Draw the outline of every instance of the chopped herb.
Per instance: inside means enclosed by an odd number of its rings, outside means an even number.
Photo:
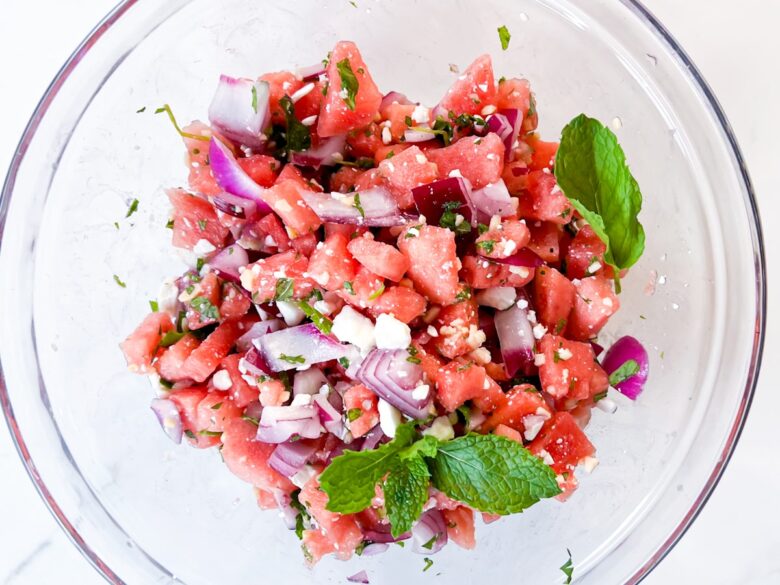
[[[209,141],[211,137],[194,134],[182,131],[174,116],[173,112],[168,104],[165,104],[155,110],[154,114],[166,113],[174,127],[180,136],[187,138],[205,141]]]
[[[310,305],[305,301],[299,301],[298,305],[301,310],[312,322],[320,331],[326,334],[330,333],[333,324],[331,320]]]
[[[381,284],[379,288],[371,294],[368,298],[368,300],[374,300],[378,298],[384,293],[385,289],[385,288],[384,284]]]
[[[193,440],[196,440],[197,438],[195,434],[190,430],[185,430],[185,435],[189,438]]]
[[[419,364],[421,363],[421,359],[417,357],[410,356],[406,358],[406,361],[415,364]]]
[[[310,129],[299,121],[295,115],[294,105],[291,98],[286,95],[279,100],[279,104],[284,112],[287,125],[286,136],[286,146],[289,151],[302,151],[311,147],[311,138]]]
[[[350,167],[362,169],[369,169],[374,167],[374,159],[367,157],[360,157],[354,161],[347,161],[341,160],[338,164],[342,166]]]
[[[424,557],[425,567],[423,568],[423,572],[425,572],[435,563],[430,558]]]
[[[362,409],[358,408],[352,408],[347,411],[347,419],[351,422],[355,421],[356,420],[361,417],[363,412]]]
[[[174,227],[174,221],[173,219],[169,219],[167,222],[165,227],[168,229],[173,229]]]
[[[357,8],[358,7],[356,2],[354,1],[356,0],[349,0],[349,3],[355,8]]]
[[[149,303],[150,307],[153,312],[158,312],[159,310],[159,305],[157,301],[155,300],[150,300]]]
[[[395,156],[395,152],[391,150],[392,151],[388,152],[385,158],[385,159],[389,159]]]
[[[422,545],[423,548],[430,550],[432,550],[433,547],[437,540],[439,535],[437,534],[436,534],[430,538],[427,542]]]
[[[486,254],[490,254],[493,252],[496,242],[493,240],[487,240],[481,241],[476,243],[476,247],[482,249]]]
[[[488,231],[489,231],[489,227],[483,223],[479,223],[477,227],[479,235],[482,235]]]
[[[441,216],[439,222],[440,226],[454,231],[456,235],[461,235],[469,233],[471,230],[471,224],[463,219],[459,220],[456,211],[463,205],[459,202],[455,201],[444,202],[443,207],[444,211]]]
[[[296,490],[291,495],[291,499],[290,506],[298,511],[296,519],[296,526],[295,531],[298,538],[302,539],[303,532],[305,525],[310,523],[310,516],[304,505],[302,505],[299,499],[300,494],[300,490]]]
[[[509,43],[511,38],[511,34],[505,25],[501,25],[497,30],[502,48],[504,51],[508,49]]]
[[[212,410],[218,410],[222,407],[223,403],[224,402],[220,402],[218,403],[217,403],[212,406],[211,407]]]
[[[411,226],[407,231],[405,235],[405,239],[416,237],[419,235],[420,230],[422,227],[421,223],[420,225]]]
[[[634,359],[629,359],[622,364],[619,368],[610,374],[609,379],[609,384],[614,387],[615,386],[630,378],[639,372],[640,368],[638,363]]]
[[[346,95],[343,99],[349,109],[355,111],[355,100],[359,87],[358,81],[351,67],[350,60],[346,58],[338,62],[336,66],[341,79],[342,91],[346,91]]]
[[[402,548],[404,548],[405,544],[403,541],[397,541],[395,544]]]
[[[259,426],[259,420],[255,418],[251,417],[247,415],[243,415],[241,418],[246,421],[249,422],[253,423],[254,425]]]
[[[277,373],[278,379],[282,382],[284,386],[286,391],[292,391],[292,386],[289,374],[285,371]]]
[[[198,258],[196,261],[196,269],[199,273],[203,267],[205,263],[204,259],[202,258]]]
[[[468,405],[463,405],[458,407],[456,411],[461,419],[462,418],[465,425],[469,427],[471,416],[471,409]]]
[[[318,301],[323,301],[324,299],[323,295],[319,289],[314,289],[310,295],[309,296],[309,301],[312,297],[314,298]]]
[[[139,205],[139,201],[136,197],[135,199],[133,199],[126,213],[126,218],[130,217],[131,215],[137,211]]]
[[[529,107],[526,118],[527,117],[531,117],[535,115],[536,113],[536,102],[535,97],[533,93],[531,93],[529,101]]]
[[[410,345],[407,349],[407,352],[412,356],[414,356],[418,355],[419,351],[418,350],[414,345]]]
[[[565,318],[560,318],[557,323],[555,329],[555,334],[557,335],[561,333],[565,328],[567,324],[567,319]]]
[[[146,110],[146,106],[144,106],[135,111],[137,112],[135,113],[142,113]]]
[[[645,320],[646,320],[646,317],[645,316],[640,314],[639,317],[640,319]]]
[[[456,302],[460,302],[465,301],[471,298],[472,292],[469,286],[464,286],[457,294],[455,298]]]
[[[593,396],[593,402],[595,403],[607,397],[607,390],[598,393],[594,395]]]
[[[208,320],[220,320],[220,314],[218,308],[214,305],[211,302],[207,297],[195,297],[190,303],[193,309],[199,313],[201,317],[201,320],[207,319]]]
[[[113,224],[115,228],[115,229],[119,230],[120,228],[119,223],[115,221]]]
[[[413,125],[413,121],[411,117],[410,116],[406,116],[405,119],[405,123],[406,125],[411,127]]]
[[[162,337],[158,345],[160,347],[166,348],[178,342],[186,333],[181,331],[170,330]]]
[[[279,359],[287,362],[293,364],[304,364],[307,360],[301,355],[289,356],[285,354],[280,354]]]
[[[571,584],[574,567],[572,561],[571,553],[569,549],[567,549],[568,559],[560,568],[566,577],[565,585]]]
[[[283,277],[277,280],[275,287],[275,293],[274,300],[279,301],[284,301],[289,300],[292,298],[294,290],[294,279]]]
[[[458,367],[456,371],[459,372],[466,371],[472,367],[473,363],[471,362],[467,362],[467,363]]]
[[[121,280],[115,273],[113,276],[113,278],[117,285],[118,285],[123,288],[126,288],[126,283]]]
[[[251,103],[253,111],[256,113],[258,112],[258,99],[257,90],[255,85],[253,85],[251,89],[252,98],[252,102]]]
[[[370,541],[364,540],[362,540],[359,545],[355,548],[355,554],[359,556],[362,556],[363,552],[368,544],[370,544]]]
[[[506,82],[506,77],[502,75],[499,79],[498,82],[499,85]]]
[[[351,281],[345,281],[343,286],[346,291],[351,295],[355,295],[355,292]]]
[[[561,360],[558,350],[554,350],[553,355],[553,359],[554,363],[559,363]]]
[[[360,214],[362,218],[365,218],[365,212],[362,206],[359,193],[355,193],[353,204]]]
[[[200,230],[201,231],[205,231],[207,226],[208,220],[204,219],[196,221]]]
[[[167,389],[171,389],[173,387],[174,383],[170,381],[161,378],[159,381],[160,386],[161,386]]]
[[[220,437],[222,434],[222,432],[212,431],[206,430],[202,430],[198,432],[198,435],[210,437]]]
[[[348,369],[350,367],[350,363],[349,359],[345,357],[338,358],[338,362],[344,369]]]

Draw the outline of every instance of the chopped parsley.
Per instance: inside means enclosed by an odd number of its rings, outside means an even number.
[[[571,553],[569,549],[567,549],[568,559],[560,568],[566,577],[565,585],[571,584],[574,567],[572,561]]]
[[[496,242],[493,240],[487,240],[481,241],[476,243],[476,247],[482,250],[487,254],[491,254],[494,250]]]
[[[426,572],[434,563],[434,561],[427,557],[425,557],[424,559],[425,565],[424,569],[423,567],[423,572]]]
[[[123,288],[126,288],[126,283],[121,280],[118,275],[114,274],[113,277],[113,278],[117,285],[118,285]]]
[[[274,300],[279,301],[285,301],[292,298],[294,290],[294,279],[282,277],[277,280],[275,287],[275,295]]]
[[[146,106],[144,106],[135,111],[137,112],[135,113],[141,113],[145,112],[146,108]]]
[[[338,164],[342,166],[352,167],[362,169],[369,169],[374,167],[374,159],[367,157],[360,157],[353,161],[347,161],[341,160]]]
[[[610,374],[609,379],[609,384],[613,387],[623,382],[638,373],[640,369],[639,365],[634,359],[629,359],[622,364],[619,368]]]
[[[298,305],[301,310],[312,322],[320,331],[326,334],[330,333],[333,323],[329,318],[325,316],[305,301],[299,301]]]
[[[384,293],[385,289],[384,283],[379,285],[381,286],[368,297],[368,300],[374,300],[378,298]]]
[[[126,213],[126,218],[128,218],[135,213],[138,209],[139,204],[139,200],[136,198],[134,199],[133,199]]]
[[[170,330],[162,337],[158,345],[160,347],[166,348],[178,342],[187,333],[183,331]]]
[[[259,426],[259,420],[255,418],[251,417],[247,415],[243,415],[241,418],[246,421],[250,422],[256,426]]]
[[[405,116],[405,123],[406,125],[411,127],[413,125],[413,121],[411,117],[409,116]]]
[[[168,104],[165,104],[155,110],[154,114],[166,113],[171,122],[178,133],[181,137],[209,142],[210,138],[209,136],[198,135],[183,131],[178,124],[172,111]]]
[[[363,411],[359,408],[352,408],[347,411],[347,418],[349,422],[353,422],[362,416]]]
[[[198,226],[200,230],[201,231],[205,231],[207,227],[208,221],[209,220],[203,219],[197,221]]]
[[[497,30],[501,44],[502,50],[507,51],[511,38],[511,34],[505,25],[501,25]]]
[[[351,67],[349,59],[345,58],[336,64],[337,69],[341,80],[342,92],[347,94],[342,99],[350,110],[355,110],[355,100],[359,87],[358,81]]]
[[[165,227],[168,229],[173,229],[174,227],[174,221],[173,219],[169,219],[167,222]]]
[[[196,269],[199,273],[201,271],[205,263],[204,259],[202,258],[198,258],[196,261]]]
[[[304,505],[302,505],[299,499],[300,490],[296,490],[291,495],[291,499],[290,506],[299,512],[296,517],[296,525],[295,529],[296,535],[299,539],[302,539],[304,528],[305,530],[305,525],[310,523],[310,516]]]
[[[280,354],[279,359],[292,364],[304,364],[307,360],[301,355],[289,356],[285,354]]]
[[[342,358],[338,358],[338,362],[344,369],[348,369],[350,366],[350,362],[348,358],[346,357],[340,357]]]
[[[479,235],[482,235],[488,231],[489,231],[489,227],[483,223],[479,223],[477,227]]]
[[[252,102],[251,103],[253,111],[256,113],[258,112],[258,98],[257,89],[255,85],[253,85],[251,89],[252,98]]]
[[[205,429],[198,432],[198,435],[210,437],[221,437],[222,433],[222,432],[206,430]]]
[[[359,193],[355,193],[353,204],[360,214],[362,218],[365,218],[365,212],[362,206]]]
[[[224,402],[220,402],[218,403],[217,403],[212,406],[211,407],[212,410],[218,410],[222,407],[223,403]]]
[[[415,364],[419,364],[421,363],[421,359],[417,357],[411,356],[410,356],[406,358],[406,361]]]
[[[605,390],[603,391],[598,393],[594,395],[593,396],[593,402],[595,403],[601,400],[606,398],[608,392],[609,391]]]
[[[295,115],[294,105],[291,98],[286,95],[279,100],[279,104],[284,112],[287,126],[286,133],[286,146],[288,151],[302,151],[311,147],[311,138],[310,129],[299,121]]]
[[[159,310],[159,305],[157,301],[155,300],[150,300],[149,303],[150,307],[153,312],[158,312]]]
[[[193,440],[196,440],[197,438],[195,434],[190,430],[185,430],[185,435],[189,438]]]
[[[200,315],[202,320],[207,319],[220,320],[220,314],[218,308],[210,302],[212,301],[205,297],[195,297],[190,303],[193,309],[197,311]]]
[[[557,323],[555,329],[555,334],[557,335],[561,333],[565,328],[567,324],[567,319],[565,318],[560,318]]]
[[[348,281],[345,281],[343,285],[344,289],[351,295],[355,295],[355,293],[352,282]]]
[[[422,545],[422,547],[428,550],[432,550],[432,549],[438,538],[438,534],[436,534],[430,538],[427,542]]]
[[[469,286],[464,286],[457,294],[455,298],[456,302],[460,302],[465,301],[471,298],[472,292]]]
[[[444,203],[442,206],[444,210],[440,218],[439,223],[440,226],[452,230],[457,235],[461,235],[469,233],[471,230],[471,226],[462,215],[457,214],[457,210],[462,206],[462,203],[457,201],[450,201]]]

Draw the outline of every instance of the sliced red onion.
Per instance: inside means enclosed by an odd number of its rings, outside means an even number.
[[[513,148],[520,134],[523,122],[523,113],[518,109],[504,109],[499,112],[499,114],[505,117],[511,128],[511,133],[508,137],[504,139],[505,147],[505,156],[506,160],[511,160],[513,157]]]
[[[357,573],[351,576],[347,577],[347,580],[352,583],[358,583],[366,585],[370,583],[367,574],[365,570],[362,570]]]
[[[282,443],[294,437],[311,439],[319,437],[323,431],[315,405],[306,405],[304,406],[268,406],[263,408],[256,439],[268,443]]]
[[[488,223],[493,216],[505,217],[510,216],[515,214],[517,210],[517,200],[512,198],[502,178],[496,182],[488,185],[478,190],[472,190],[470,198],[479,216],[481,222]]]
[[[254,219],[257,215],[257,206],[255,202],[251,200],[239,197],[230,193],[224,192],[213,197],[213,203],[216,208],[225,213],[234,217],[245,219]]]
[[[246,266],[249,262],[248,254],[241,246],[234,244],[227,247],[222,250],[208,261],[208,265],[217,272],[217,275],[226,280],[236,283],[240,282],[239,277],[239,268]]]
[[[448,539],[446,522],[440,510],[436,509],[431,509],[423,514],[412,529],[413,551],[420,554],[434,554],[440,550],[447,543]]]
[[[282,326],[281,320],[277,319],[268,319],[270,320],[255,322],[236,342],[236,346],[239,352],[245,352],[254,347],[253,341],[260,338],[267,333],[279,330]]]
[[[389,548],[389,543],[377,543],[375,542],[364,547],[362,555],[368,557],[373,556],[385,553]]]
[[[260,350],[255,347],[251,347],[244,357],[244,364],[248,372],[252,375],[256,377],[269,375],[273,372],[265,359]]]
[[[180,444],[182,439],[183,431],[181,416],[174,402],[168,399],[158,398],[151,401],[151,408],[156,416],[161,427],[168,437],[176,444]]]
[[[435,134],[431,131],[418,130],[412,129],[406,129],[404,132],[404,142],[409,143],[417,143],[426,142],[435,138]]]
[[[293,387],[293,395],[305,394],[309,395],[313,395],[317,394],[322,386],[328,384],[328,380],[321,370],[317,368],[309,368],[309,369],[296,373],[294,378]]]
[[[511,151],[512,145],[514,141],[513,127],[506,115],[499,113],[488,115],[486,121],[487,131],[497,134],[504,144],[507,152]]]
[[[363,451],[372,450],[377,446],[384,436],[384,434],[381,429],[380,425],[375,425],[363,438],[363,442],[360,450]]]
[[[300,166],[312,167],[316,169],[322,166],[332,166],[343,160],[343,155],[346,142],[346,134],[342,134],[323,140],[316,148],[298,152],[291,152],[290,157],[290,162],[295,165]]]
[[[394,538],[391,533],[389,525],[388,524],[387,531],[369,530],[364,531],[364,538],[374,543],[392,543],[407,540],[413,536],[411,532],[404,533]]]
[[[300,440],[298,441],[281,443],[276,447],[268,460],[268,465],[286,477],[291,477],[300,471],[310,458],[317,450],[318,446],[317,442],[311,441]]]
[[[325,74],[326,70],[321,62],[313,65],[308,66],[299,68],[297,71],[298,76],[304,81],[314,81],[318,80],[320,76]]]
[[[296,368],[305,369],[312,365],[336,359],[345,355],[347,349],[333,337],[323,333],[312,323],[292,327],[267,334],[258,340],[263,355],[270,368],[277,372]]]
[[[462,214],[466,221],[476,226],[477,218],[476,210],[471,200],[471,187],[468,181],[461,177],[448,177],[448,178],[421,185],[412,189],[412,194],[417,208],[420,214],[425,216],[428,225],[438,225],[444,210],[445,204],[451,202],[460,202],[460,207],[454,212]]]
[[[637,373],[614,385],[616,389],[630,399],[635,400],[642,392],[649,373],[649,360],[647,351],[644,347],[635,337],[625,336],[616,341],[607,352],[602,361],[602,367],[610,376],[626,362],[632,360],[636,362],[639,368]]]
[[[524,375],[531,375],[535,372],[533,348],[535,342],[532,327],[528,319],[526,310],[518,307],[516,303],[505,311],[496,312],[494,319],[505,367],[508,375],[512,377],[519,371]]]
[[[512,175],[516,177],[527,175],[530,173],[530,168],[526,166],[527,167],[519,167],[515,166],[511,168]]]
[[[427,417],[431,400],[430,394],[424,399],[415,399],[412,394],[413,390],[421,383],[423,376],[422,367],[418,364],[408,361],[409,353],[405,350],[388,350],[374,349],[368,355],[361,365],[357,375],[358,379],[381,398],[397,408],[406,415],[416,419],[423,419]]]
[[[590,341],[590,344],[594,352],[595,357],[599,357],[604,351],[604,347],[594,341]]]
[[[290,495],[279,489],[274,489],[273,494],[286,526],[290,530],[296,529],[298,511],[293,508],[291,504],[292,500]]]
[[[502,259],[496,258],[491,258],[490,260],[497,263],[522,267],[535,268],[543,265],[544,261],[533,251],[527,248],[523,248],[511,256]]]
[[[341,224],[354,224],[372,227],[387,227],[404,225],[413,221],[417,218],[401,212],[392,194],[385,187],[374,187],[357,193],[362,214],[356,205],[356,193],[322,193],[300,189],[299,193],[312,210],[324,221]]]
[[[404,94],[395,91],[391,91],[383,96],[380,106],[379,110],[381,111],[394,103],[397,103],[401,105],[413,105],[414,103],[407,98]]]
[[[265,140],[263,133],[270,117],[269,108],[270,87],[267,82],[233,78],[225,75],[221,75],[216,92],[209,107],[209,119],[213,127],[226,137],[239,143],[252,147],[261,146]]]
[[[317,394],[313,399],[313,403],[317,408],[320,421],[325,429],[337,437],[342,438],[345,429],[342,418],[341,413],[335,409],[329,401],[327,396],[322,394]]]
[[[262,404],[258,401],[253,401],[246,405],[244,412],[245,416],[249,417],[258,421],[259,421],[262,414],[263,409]]]
[[[212,173],[219,186],[227,192],[237,196],[254,202],[257,206],[258,212],[267,213],[272,211],[270,207],[263,199],[265,189],[255,182],[241,167],[228,147],[219,139],[212,137],[210,141],[209,156]]]

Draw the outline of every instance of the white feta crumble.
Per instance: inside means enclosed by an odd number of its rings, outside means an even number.
[[[372,321],[349,306],[345,306],[337,316],[333,320],[331,332],[339,341],[346,343],[351,343],[358,347],[363,354],[371,350],[375,345],[375,338],[374,325]]]
[[[519,278],[526,278],[530,275],[528,268],[520,266],[515,266],[509,265],[509,273],[516,275],[521,277]]]
[[[448,173],[448,177],[463,177],[460,170],[458,169],[453,169]]]
[[[412,397],[416,400],[426,400],[430,392],[430,386],[426,384],[421,384],[415,388],[412,392]]]
[[[288,213],[293,210],[292,206],[287,201],[283,199],[279,199],[274,205],[275,210],[281,213]]]
[[[517,304],[518,308],[523,309],[527,309],[529,305],[528,301],[524,298],[522,298],[517,301]]]
[[[454,431],[452,423],[447,416],[440,416],[433,421],[430,427],[422,431],[422,436],[432,436],[439,440],[444,441],[450,440],[454,438]]]
[[[167,278],[161,282],[157,297],[158,309],[161,312],[166,312],[172,314],[176,314],[177,302],[179,293],[178,289],[173,278]]]
[[[292,398],[291,406],[306,406],[310,405],[313,401],[313,396],[309,394],[303,393],[299,393]]]
[[[607,297],[604,297],[602,300],[602,304],[608,307],[612,307],[613,306],[613,302],[611,298]]]
[[[383,433],[390,438],[394,438],[398,426],[402,423],[403,419],[401,412],[393,406],[381,398],[378,398],[378,409],[380,421],[380,427]]]
[[[313,304],[313,308],[323,315],[328,315],[332,313],[336,309],[336,305],[332,303],[327,300],[320,300],[322,301],[317,301]]]
[[[303,488],[306,483],[313,477],[317,475],[317,471],[313,466],[309,465],[304,465],[297,473],[290,477],[291,482],[297,487]]]
[[[497,110],[496,106],[491,104],[484,107],[480,112],[482,116],[487,116],[496,112]]]
[[[523,436],[528,441],[535,439],[547,418],[537,415],[526,415],[522,420],[524,428]]]
[[[216,250],[216,247],[212,243],[205,239],[199,239],[191,251],[199,257],[207,256]]]
[[[411,333],[408,325],[398,320],[391,314],[383,314],[378,315],[375,323],[374,332],[377,348],[382,349],[406,349],[411,343]]]
[[[309,127],[314,125],[318,118],[318,115],[311,115],[301,120],[301,123],[305,126]]]
[[[587,473],[590,473],[598,466],[599,462],[598,458],[591,456],[585,456],[579,463]]]
[[[305,319],[305,313],[299,308],[297,304],[287,301],[276,301],[276,305],[280,312],[285,322],[289,326],[299,325]]]
[[[310,93],[314,88],[315,84],[310,82],[303,86],[291,95],[290,98],[293,103],[295,103]]]
[[[536,353],[538,354],[534,354],[534,365],[538,367],[543,366],[545,363],[546,359],[545,354],[541,353]]]
[[[430,116],[430,110],[426,107],[422,105],[416,106],[411,115],[411,119],[418,124],[424,124],[429,122]]]
[[[535,324],[537,323],[537,319],[536,312],[533,310],[528,310],[527,313],[527,318],[530,323]]]
[[[212,378],[212,383],[216,389],[224,391],[229,390],[232,386],[232,382],[229,374],[226,370],[222,369],[214,374]]]
[[[420,164],[424,164],[428,162],[428,160],[424,154],[417,154],[415,157],[416,162]]]
[[[439,336],[439,334],[435,327],[433,325],[429,325],[427,328],[427,332],[431,337],[435,338]]]
[[[387,127],[383,127],[382,130],[381,135],[383,144],[387,145],[391,143],[392,141],[392,135],[390,129]]]
[[[602,266],[600,262],[596,260],[589,265],[587,269],[588,273],[593,274],[597,272]]]
[[[572,353],[569,349],[565,348],[561,348],[557,350],[558,359],[563,360],[567,360],[571,358],[573,354]]]
[[[552,465],[555,463],[554,460],[547,450],[543,449],[542,448],[537,455],[541,457],[544,463],[548,465]]]
[[[479,347],[479,348],[472,350],[468,355],[479,365],[483,366],[490,362],[492,358],[489,350],[483,347]]]

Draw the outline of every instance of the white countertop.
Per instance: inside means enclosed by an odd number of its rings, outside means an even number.
[[[764,222],[769,274],[780,272],[780,231],[774,228],[773,214],[780,211],[777,189],[780,184],[779,141],[780,72],[778,68],[780,3],[775,0],[743,0],[737,4],[726,0],[645,0],[645,4],[661,19],[689,53],[717,94],[736,132],[755,185]],[[728,469],[707,506],[688,533],[645,583],[651,584],[764,585],[780,583],[780,532],[776,529],[780,515],[780,467],[776,452],[776,413],[780,408],[780,394],[772,384],[780,373],[780,363],[774,358],[780,349],[780,316],[770,313],[764,367],[746,429]],[[48,0],[41,2],[5,2],[0,21],[0,88],[2,92],[0,115],[0,174],[4,173],[23,127],[43,91],[65,59],[97,21],[113,6],[113,0],[81,0],[77,3]],[[13,447],[6,426],[0,422],[0,583],[18,585],[49,583],[55,574],[59,582],[89,585],[103,582],[61,531],[34,490]]]

